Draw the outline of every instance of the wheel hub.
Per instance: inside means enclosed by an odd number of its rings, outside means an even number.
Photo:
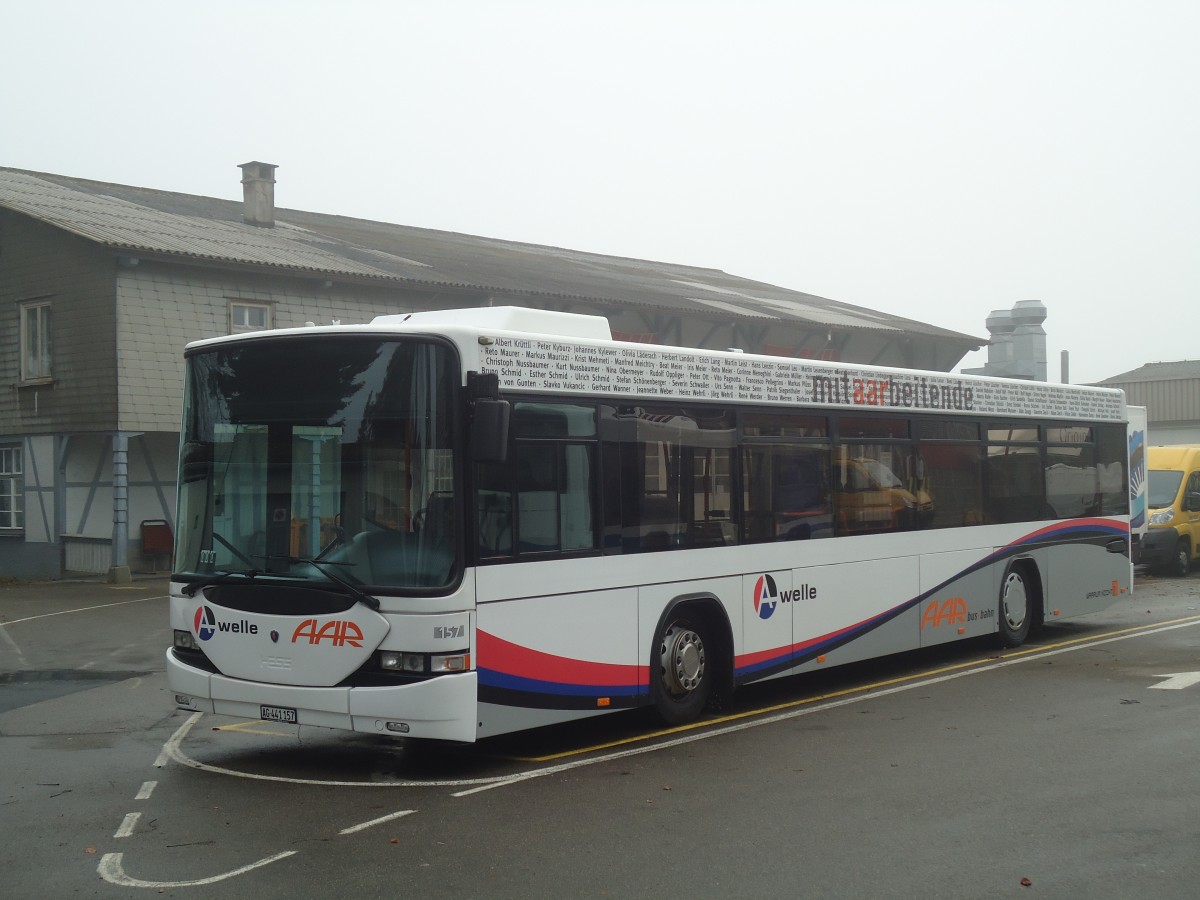
[[[1014,573],[1009,575],[1006,581],[1003,597],[1003,614],[1009,627],[1015,631],[1021,628],[1028,613],[1028,599],[1023,579]]]
[[[660,661],[665,684],[673,695],[687,694],[695,690],[702,681],[705,669],[705,650],[699,635],[692,629],[676,624],[670,627],[665,634],[660,649]]]

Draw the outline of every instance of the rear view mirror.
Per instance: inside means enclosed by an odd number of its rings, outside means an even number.
[[[511,405],[507,400],[480,398],[475,400],[472,405],[473,414],[471,424],[472,459],[476,462],[504,462],[507,458],[509,424],[511,416]]]

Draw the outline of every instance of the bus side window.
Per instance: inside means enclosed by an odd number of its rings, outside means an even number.
[[[1008,446],[991,444],[987,450],[987,492],[985,510],[987,523],[1010,523],[1040,520],[1047,517],[1044,490],[1043,468],[1039,448],[1030,446]]]
[[[593,549],[596,545],[593,509],[594,445],[581,443],[523,442],[517,444],[518,489],[517,514],[518,548],[521,553],[534,553]]]
[[[1118,425],[1097,425],[1096,429],[1096,448],[1100,501],[1100,513],[1107,515],[1130,513],[1130,500],[1128,466],[1128,441],[1126,427]]]
[[[811,445],[770,444],[766,445],[749,445],[744,448],[743,500],[745,509],[745,539],[749,542],[799,540],[833,536],[833,520],[831,503],[829,450],[827,446]]]
[[[933,500],[926,489],[923,467],[910,444],[856,443],[843,443],[837,449],[834,462],[836,491],[835,504],[838,534],[852,534],[916,530],[928,527],[934,516]]]
[[[929,527],[943,528],[983,524],[982,463],[982,450],[979,444],[940,442],[921,444],[920,456],[926,476],[924,486],[931,502],[931,517]]]

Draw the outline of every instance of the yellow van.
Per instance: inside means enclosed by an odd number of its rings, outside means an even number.
[[[1192,563],[1200,554],[1200,446],[1152,446],[1147,449],[1149,527],[1143,543],[1142,562],[1154,569],[1179,576],[1187,575]]]

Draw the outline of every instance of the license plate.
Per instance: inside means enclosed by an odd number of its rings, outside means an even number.
[[[280,722],[290,724],[296,724],[298,722],[296,709],[273,706],[260,705],[260,718],[264,720]]]

